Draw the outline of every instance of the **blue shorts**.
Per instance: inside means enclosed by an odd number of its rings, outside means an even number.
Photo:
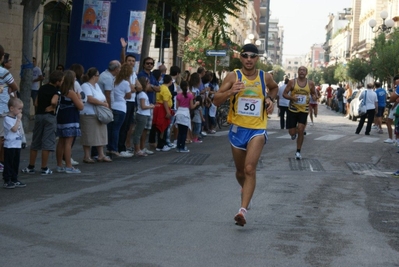
[[[239,149],[244,150],[246,150],[248,144],[253,138],[257,136],[262,135],[265,137],[265,144],[267,140],[268,139],[266,130],[264,129],[250,129],[233,125],[231,125],[230,128],[229,135],[229,139],[232,146]]]
[[[376,113],[376,117],[382,117],[385,110],[385,107],[378,107],[378,112]]]

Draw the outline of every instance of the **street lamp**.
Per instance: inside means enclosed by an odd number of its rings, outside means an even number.
[[[254,34],[250,33],[246,39],[244,40],[244,44],[246,44],[253,43],[257,46],[261,45],[261,41],[260,40],[256,40],[254,43],[255,36]]]
[[[372,32],[376,33],[376,32],[380,31],[384,33],[389,33],[392,27],[394,26],[395,22],[391,19],[387,19],[388,15],[388,12],[386,11],[382,11],[380,14],[381,19],[382,17],[383,22],[382,24],[378,26],[378,27],[375,31],[373,30],[377,23],[375,19],[371,19],[369,22],[369,26],[372,28]]]

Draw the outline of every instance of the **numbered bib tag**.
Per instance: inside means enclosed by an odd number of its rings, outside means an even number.
[[[297,100],[296,103],[299,104],[306,104],[307,97],[305,96],[307,95],[296,95]]]
[[[246,116],[260,117],[261,112],[263,109],[263,102],[258,98],[251,98],[239,97],[238,100],[238,107],[237,114],[241,115]]]

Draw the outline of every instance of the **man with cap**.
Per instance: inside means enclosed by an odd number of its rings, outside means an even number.
[[[242,69],[237,69],[227,74],[219,90],[215,93],[213,102],[217,107],[230,98],[230,104],[228,118],[230,125],[229,138],[236,169],[236,178],[241,187],[241,207],[234,218],[236,225],[243,226],[246,224],[246,214],[249,207],[255,189],[256,181],[256,167],[264,145],[267,139],[267,133],[266,131],[268,118],[267,115],[272,113],[274,108],[273,104],[278,92],[278,87],[270,74],[256,68],[256,64],[259,59],[258,50],[256,46],[252,44],[246,44],[241,48],[240,59],[242,65]]]

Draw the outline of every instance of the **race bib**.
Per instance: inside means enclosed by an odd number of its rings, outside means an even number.
[[[299,104],[306,104],[307,96],[305,95],[296,95],[297,100],[296,103]]]
[[[251,98],[239,97],[238,100],[238,107],[237,114],[241,115],[246,116],[260,117],[261,112],[263,109],[263,102],[258,98]]]

